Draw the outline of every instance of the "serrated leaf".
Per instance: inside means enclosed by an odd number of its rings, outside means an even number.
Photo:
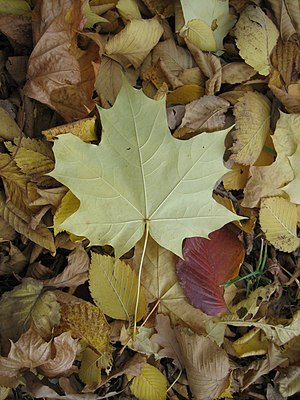
[[[152,19],[134,20],[129,21],[129,22],[122,31],[111,37],[105,47],[105,53],[125,67],[131,64],[136,68],[138,68],[152,49],[158,42],[163,32],[163,28],[157,18]]]
[[[103,312],[97,307],[90,303],[71,296],[71,299],[67,297],[67,302],[59,297],[61,308],[61,317],[59,327],[59,332],[65,332],[70,331],[75,338],[81,339],[101,354],[105,354],[107,357],[107,361],[109,365],[111,351],[109,343],[110,333],[111,329],[107,322]]]
[[[167,381],[165,377],[158,369],[147,363],[143,367],[141,371],[141,375],[134,378],[131,386],[130,387],[132,393],[140,400],[165,400],[167,396]]]
[[[112,244],[117,258],[132,248],[143,235],[147,220],[150,235],[161,245],[181,256],[182,242],[185,237],[204,236],[237,217],[215,202],[211,196],[215,183],[226,170],[223,164],[224,140],[229,130],[203,134],[188,141],[179,141],[171,137],[168,127],[164,101],[155,101],[148,98],[140,91],[133,89],[125,81],[114,106],[108,110],[100,110],[101,118],[104,131],[102,143],[98,146],[86,144],[71,135],[62,135],[54,145],[56,168],[49,174],[67,186],[81,202],[79,209],[61,225],[67,231],[87,237],[91,244]],[[156,185],[163,180],[165,185]],[[94,206],[91,210],[91,200]]]
[[[236,43],[241,57],[245,60],[245,62],[251,66],[262,75],[268,75],[270,72],[270,56],[272,51],[276,44],[279,34],[279,33],[276,27],[269,17],[262,11],[262,9],[256,6],[248,6],[241,14],[235,28],[235,32],[237,39]],[[251,37],[251,41],[249,41],[249,37]]]
[[[53,292],[47,291],[42,293],[43,287],[43,283],[31,278],[24,278],[21,284],[17,286],[11,291],[4,293],[0,301],[0,321],[1,339],[3,343],[10,339],[16,341],[24,331],[25,332],[33,322],[39,333],[43,335],[49,335],[54,327],[58,324],[60,317],[60,307]]]
[[[271,108],[269,100],[263,95],[257,92],[248,92],[238,100],[234,108],[234,114],[236,118],[236,141],[231,149],[233,153],[233,158],[236,163],[251,165],[257,160],[262,150],[268,134],[270,130],[270,114]]]
[[[230,368],[228,356],[225,350],[219,347],[210,339],[204,336],[197,335],[189,331],[181,329],[177,331],[177,337],[183,356],[189,384],[194,397],[199,400],[216,399],[223,393],[230,383]]]
[[[265,234],[267,239],[278,249],[282,251],[289,252],[296,250],[300,243],[300,240],[297,236],[297,210],[296,205],[281,197],[262,198],[260,212],[260,223],[262,230]]]
[[[244,259],[245,253],[243,245],[232,231],[227,227],[223,228],[214,232],[209,235],[209,239],[201,238],[192,238],[186,239],[183,249],[184,260],[179,259],[177,263],[176,270],[180,284],[189,300],[193,306],[199,308],[209,315],[216,315],[224,312],[227,308],[224,298],[224,288],[222,284],[238,275],[240,266]]]
[[[130,266],[121,260],[110,257],[92,253],[89,278],[89,283],[91,294],[95,302],[105,314],[113,318],[130,321],[135,312],[135,305],[138,287],[138,282],[136,273],[132,270]],[[143,317],[146,311],[146,301],[143,288],[141,288],[139,303],[137,314],[137,322]]]
[[[183,34],[196,46],[200,49],[206,51],[215,51],[223,49],[223,40],[224,38],[235,23],[235,17],[229,14],[229,5],[227,0],[213,0],[209,2],[202,0],[181,0],[182,9],[186,26],[183,29]]]

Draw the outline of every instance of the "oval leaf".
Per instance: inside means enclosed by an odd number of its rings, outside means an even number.
[[[131,390],[134,395],[140,400],[162,400],[166,399],[167,393],[167,381],[164,375],[156,368],[149,364],[145,364],[142,369],[141,375],[134,378],[131,386]]]

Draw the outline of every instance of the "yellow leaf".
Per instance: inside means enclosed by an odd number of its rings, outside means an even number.
[[[155,17],[151,19],[135,20],[131,20],[122,31],[111,37],[105,47],[105,53],[125,67],[132,65],[136,68],[138,68],[152,49],[158,42],[163,32],[163,29],[160,23]]]
[[[256,6],[248,6],[241,14],[239,19],[236,25],[235,32],[237,39],[236,43],[241,57],[245,60],[245,62],[251,66],[262,75],[268,75],[270,72],[270,56],[272,51],[276,44],[279,34],[277,28],[271,20],[262,10],[262,9]]]
[[[204,88],[198,85],[194,84],[188,84],[180,87],[176,89],[167,95],[167,103],[170,104],[187,104],[193,101],[198,99],[202,96],[204,95]]]
[[[70,123],[58,126],[47,130],[43,130],[42,133],[48,141],[54,140],[58,135],[67,133],[71,133],[86,142],[97,140],[96,129],[96,116],[84,119]]]
[[[89,282],[91,294],[95,302],[105,314],[113,318],[130,321],[135,312],[135,308],[138,286],[137,274],[123,261],[108,256],[92,253]],[[137,322],[143,317],[146,311],[146,300],[143,289],[141,286],[140,299],[137,314]]]
[[[99,308],[88,302],[76,298],[68,303],[59,298],[61,306],[61,318],[59,328],[59,332],[64,332],[71,331],[73,337],[82,339],[101,354],[106,354],[109,364],[111,351],[109,343],[111,329],[103,313]]]
[[[280,111],[280,117],[277,122],[275,132],[273,136],[273,140],[275,148],[277,153],[283,155],[290,156],[295,153],[297,147],[300,142],[300,114],[287,114]]]
[[[74,194],[70,191],[69,190],[63,198],[60,205],[55,214],[53,219],[54,233],[55,236],[59,234],[61,232],[65,230],[60,227],[60,226],[64,221],[76,211],[77,211],[80,205],[80,202]]]
[[[235,105],[234,112],[236,119],[236,136],[237,140],[232,147],[233,156],[232,157],[236,163],[251,165],[255,163],[263,148],[267,136],[270,130],[270,102],[265,96],[257,92],[247,92],[239,99]]]
[[[116,7],[118,10],[121,16],[125,19],[131,20],[134,19],[142,19],[141,16],[136,0],[118,0]]]
[[[239,357],[243,357],[256,356],[260,355],[267,354],[268,350],[268,341],[267,341],[264,333],[258,328],[254,328],[232,343],[233,348]]]
[[[300,243],[299,239],[296,232],[297,224],[297,210],[296,205],[281,197],[262,198],[260,212],[260,222],[262,230],[265,234],[268,241],[278,249],[285,252],[291,252],[297,249]]]
[[[18,15],[24,15],[29,14],[31,10],[30,6],[26,0],[9,0],[11,1],[4,0],[0,0],[0,13]]]
[[[14,341],[18,339],[22,333],[28,329],[32,322],[42,335],[50,335],[54,326],[58,325],[60,317],[59,305],[53,292],[49,291],[43,292],[43,282],[29,278],[25,278],[20,285],[17,286],[11,291],[4,293],[0,301],[0,321],[1,339],[3,343],[9,339]]]
[[[226,173],[223,178],[223,182],[225,190],[237,190],[244,189],[246,185],[248,179],[249,171],[249,167],[235,163],[231,169],[231,170]]]
[[[164,375],[156,368],[149,364],[145,364],[141,371],[141,375],[134,378],[131,387],[131,392],[140,400],[165,400],[167,396],[167,381]]]
[[[216,44],[212,29],[208,25],[206,22],[199,19],[191,19],[186,25],[180,32],[181,36],[185,37],[198,48],[204,51],[211,51],[213,52],[217,50]]]
[[[0,400],[5,400],[9,395],[11,389],[7,387],[0,386]]]
[[[300,194],[299,190],[300,180],[300,141],[297,148],[297,149],[294,154],[289,157],[288,158],[290,162],[291,167],[294,173],[294,177],[293,178],[287,185],[282,188],[289,196],[290,199],[293,203],[300,204]]]
[[[86,347],[82,354],[81,359],[81,364],[79,372],[79,377],[82,381],[84,383],[88,386],[91,391],[94,391],[101,382],[101,370],[103,367],[101,361],[102,355],[98,353],[89,347]]]

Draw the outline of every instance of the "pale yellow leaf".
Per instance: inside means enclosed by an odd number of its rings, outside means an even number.
[[[247,92],[236,102],[234,110],[234,114],[236,118],[236,141],[231,149],[233,153],[232,157],[236,163],[251,165],[255,163],[261,152],[270,129],[270,113],[271,109],[269,100],[263,95],[257,92]]]
[[[270,56],[272,51],[276,44],[279,34],[277,28],[271,20],[262,10],[262,9],[256,6],[248,6],[241,14],[239,19],[236,25],[235,32],[237,39],[236,43],[241,57],[258,72],[262,75],[268,75],[270,72]]]
[[[224,188],[227,190],[235,190],[244,189],[246,185],[248,178],[249,172],[249,168],[250,167],[235,163],[232,167],[230,171],[229,171],[224,175],[223,180]]]
[[[18,339],[22,333],[28,329],[33,322],[38,332],[42,335],[49,335],[54,327],[59,324],[60,314],[60,308],[54,293],[50,291],[43,292],[43,283],[31,278],[24,278],[21,284],[17,286],[12,290],[4,293],[0,301],[0,321],[1,339],[4,343],[9,339],[14,340]]]
[[[265,234],[268,241],[276,248],[282,251],[289,252],[296,250],[300,243],[300,240],[297,236],[296,230],[297,226],[297,212],[296,205],[281,197],[262,198],[260,212],[260,222],[262,230]]]
[[[130,321],[135,312],[135,306],[138,287],[137,275],[126,262],[114,258],[94,253],[92,253],[89,278],[89,283],[91,294],[95,302],[105,314],[113,318]],[[143,288],[141,288],[139,303],[137,314],[137,322],[143,317],[146,311],[146,301]]]
[[[283,371],[276,380],[276,383],[279,384],[279,390],[282,395],[287,397],[292,396],[297,393],[300,392],[300,366],[289,366],[288,369]]]
[[[59,376],[67,376],[71,374],[74,370],[72,366],[78,351],[78,341],[73,339],[70,332],[65,332],[53,339],[52,345],[54,349],[54,357],[39,365],[39,371],[44,375],[51,378]]]
[[[68,191],[63,198],[59,207],[54,215],[53,222],[54,234],[55,236],[59,234],[61,232],[65,230],[59,226],[79,208],[80,202],[74,194],[70,191]]]
[[[118,10],[121,16],[125,19],[131,20],[134,19],[142,19],[137,2],[136,0],[118,0],[116,7]]]
[[[242,206],[252,208],[258,206],[263,197],[279,196],[283,197],[285,195],[283,186],[293,179],[293,171],[287,157],[278,155],[274,163],[268,166],[251,166],[249,172],[249,179],[244,190],[244,198],[242,202]]]
[[[9,396],[10,392],[11,389],[7,387],[1,386],[0,387],[0,400],[4,400]]]
[[[177,337],[181,350],[187,374],[188,382],[194,397],[198,400],[216,399],[223,393],[230,383],[230,370],[229,359],[226,351],[217,346],[212,340],[207,337],[198,335],[190,331],[183,329],[178,330]]]
[[[294,173],[294,176],[292,180],[287,185],[282,188],[289,196],[290,199],[293,203],[300,204],[300,194],[299,190],[300,180],[300,142],[299,144],[296,151],[295,152],[292,156],[288,157],[290,162],[291,167]]]
[[[0,130],[0,137],[3,139],[8,140],[12,140],[15,138],[19,137],[21,133],[21,129],[19,128],[17,124],[12,118],[8,112],[1,107],[0,108],[0,117],[1,121]],[[5,3],[7,4],[6,0]]]
[[[62,125],[42,131],[42,134],[46,137],[48,141],[54,140],[58,135],[66,133],[71,133],[86,142],[97,140],[96,129],[96,116],[84,119],[70,123]]]
[[[206,22],[199,19],[193,19],[188,21],[185,27],[180,32],[181,36],[187,39],[197,47],[204,51],[212,51],[212,52],[217,50],[216,44],[213,32],[209,25]]]
[[[273,136],[273,140],[276,151],[279,154],[290,156],[294,154],[300,141],[300,114],[287,114],[280,111],[280,117],[277,122],[275,131]]]
[[[277,24],[280,28],[280,32],[282,37],[284,41],[288,41],[291,37],[296,34],[300,34],[300,20],[299,13],[300,9],[299,6],[299,2],[294,0],[269,0],[269,4],[270,4],[277,20]]]
[[[137,399],[142,400],[165,400],[167,396],[167,380],[163,374],[159,370],[153,366],[147,363],[143,367],[141,371],[141,375],[134,378],[130,387],[131,391]]]
[[[121,63],[125,67],[132,65],[136,68],[138,68],[152,49],[158,42],[163,32],[163,29],[159,21],[155,18],[151,19],[135,20],[130,21],[122,31],[111,37],[105,47],[105,53],[115,60]]]
[[[8,1],[4,0],[0,0],[0,13],[18,15],[24,15],[29,14],[31,10],[30,6],[26,0],[12,0]]]

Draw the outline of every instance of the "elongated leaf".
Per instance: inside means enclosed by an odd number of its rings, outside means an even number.
[[[81,359],[81,364],[79,374],[80,379],[88,386],[93,389],[99,385],[101,381],[101,368],[102,368],[100,360],[101,360],[101,355],[89,347],[87,347],[83,352]]]
[[[240,56],[251,66],[262,75],[268,75],[270,71],[270,56],[273,49],[276,44],[279,34],[279,33],[276,27],[269,17],[262,11],[262,9],[256,6],[248,6],[241,14],[239,19],[236,25],[235,32],[237,39],[236,44],[240,51],[239,52]],[[251,41],[248,40],[251,35]]]
[[[215,315],[224,312],[227,307],[224,298],[224,289],[221,285],[226,281],[231,279],[238,275],[240,266],[243,261],[245,254],[243,246],[235,234],[230,231],[227,227],[223,228],[210,234],[209,239],[201,238],[192,238],[186,239],[183,250],[184,261],[179,258],[176,269],[180,284],[189,300],[193,306],[199,308],[209,315]]]
[[[280,384],[279,385],[279,390],[282,395],[287,397],[291,396],[300,391],[300,367],[298,366],[291,366],[286,370],[276,379],[276,383]]]
[[[134,378],[131,387],[130,387],[133,394],[140,400],[165,400],[167,395],[167,381],[165,377],[158,369],[153,366],[149,364],[145,364],[141,371],[141,375]]]
[[[90,268],[90,272],[89,283],[92,296],[95,302],[105,314],[113,318],[130,321],[135,311],[135,304],[137,293],[138,285],[136,273],[131,269],[129,265],[122,261],[108,256],[103,256],[92,252],[92,258]],[[146,309],[146,300],[142,287],[137,315],[137,322],[144,316]]]
[[[264,96],[257,92],[248,92],[238,100],[234,108],[234,112],[236,119],[236,138],[237,140],[232,147],[233,157],[234,161],[241,164],[251,165],[255,163],[263,148],[267,135],[270,130],[270,101]]]
[[[148,98],[140,91],[136,91],[125,82],[113,107],[108,110],[100,110],[101,118],[104,129],[102,142],[99,147],[84,143],[72,135],[62,135],[54,145],[56,164],[54,171],[50,175],[69,187],[74,194],[80,201],[80,208],[60,226],[68,231],[87,237],[92,244],[111,244],[115,249],[115,256],[119,257],[134,246],[143,234],[147,220],[150,235],[161,245],[181,256],[182,250],[182,242],[185,237],[204,236],[237,217],[212,199],[212,191],[215,183],[226,170],[223,164],[224,139],[230,129],[201,135],[188,141],[180,141],[172,138],[168,129],[164,100],[155,101]],[[163,181],[164,185],[156,184]]]
[[[260,222],[262,229],[265,234],[267,239],[277,248],[282,251],[289,252],[296,250],[300,243],[300,239],[298,238],[296,233],[297,223],[297,212],[296,205],[281,197],[264,198],[261,203],[260,216]]]

